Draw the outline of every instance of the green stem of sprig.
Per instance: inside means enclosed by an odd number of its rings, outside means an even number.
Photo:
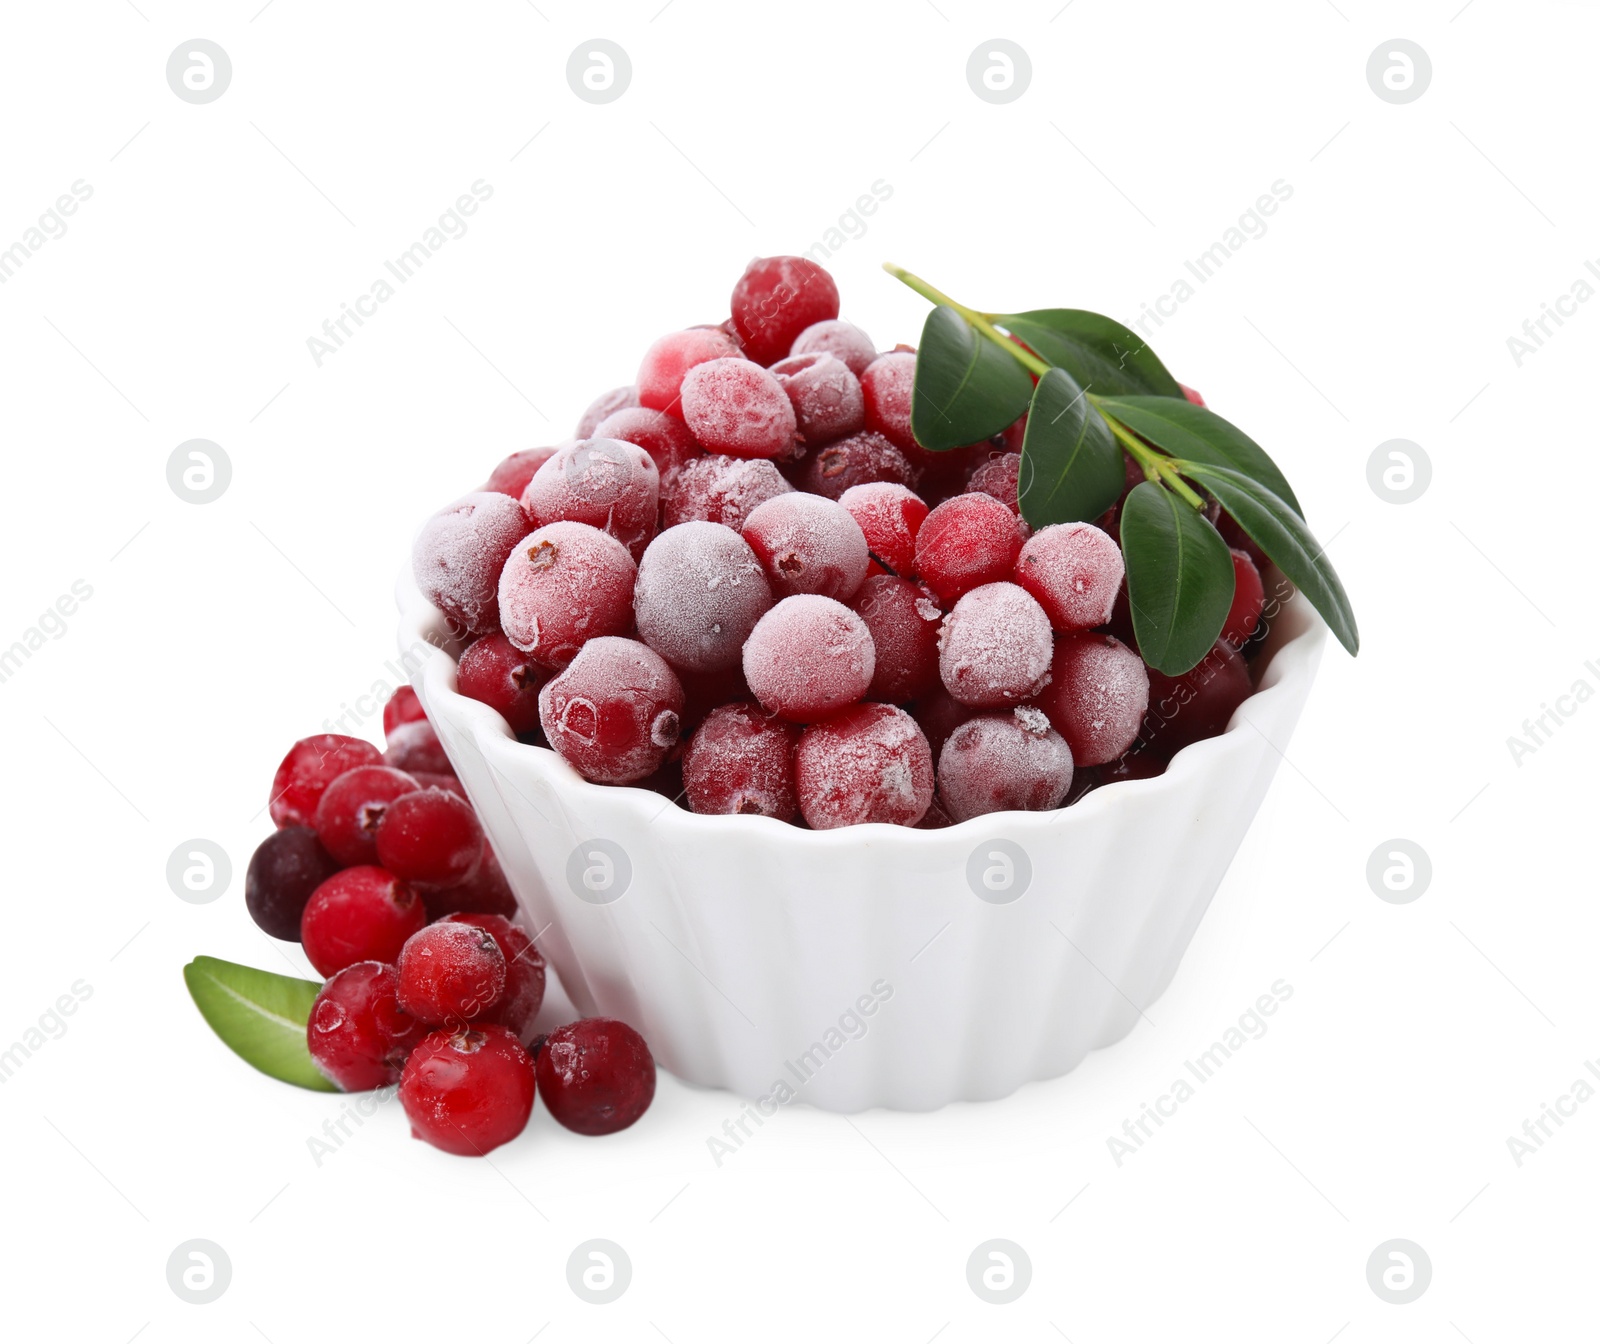
[[[884,262],[884,270],[935,304],[950,307],[973,327],[1037,376],[1042,377],[1052,366],[1026,349],[995,326],[989,316],[961,304],[921,278],[891,263]],[[1204,499],[1183,481],[1171,459],[1155,450],[1104,410],[1097,395],[1085,392],[1085,396],[1105,422],[1112,433],[1141,467],[1148,479],[1166,485],[1198,511],[1206,505]]]

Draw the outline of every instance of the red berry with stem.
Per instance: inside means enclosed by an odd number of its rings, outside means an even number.
[[[404,684],[392,693],[383,710],[383,726],[386,736],[401,724],[426,719],[426,713],[413,688]]]
[[[1021,521],[1010,509],[985,493],[970,493],[953,497],[933,509],[917,533],[916,564],[919,576],[943,603],[953,604],[965,593],[981,585],[1009,579],[1024,540]]]
[[[544,687],[540,694],[541,723],[549,744],[587,780],[624,785],[641,779],[658,769],[679,738],[684,700],[683,689],[668,664],[651,647],[631,639],[604,637],[588,641],[571,664]]]
[[[910,577],[914,573],[916,536],[929,512],[929,507],[918,495],[904,485],[892,482],[873,482],[848,488],[838,500],[861,527],[871,560],[870,572]]]
[[[609,533],[583,522],[555,521],[532,532],[507,560],[499,581],[504,634],[513,645],[550,669],[566,666],[589,638],[624,633],[632,624],[632,607],[637,567],[626,547]]]
[[[749,359],[767,366],[786,356],[797,338],[814,323],[838,318],[840,296],[830,273],[808,259],[795,256],[777,256],[753,260],[735,286],[730,301],[732,324]]]
[[[426,924],[426,910],[418,893],[387,870],[371,865],[360,865],[342,870],[322,883],[310,897],[302,918],[301,939],[306,955],[319,974],[328,977],[359,961],[395,962],[407,939]]]
[[[911,430],[912,395],[916,368],[915,353],[892,352],[881,356],[870,365],[861,376],[866,422],[869,428],[881,434],[902,451],[915,455],[921,451]]]
[[[760,815],[791,822],[798,811],[794,780],[794,754],[800,731],[796,725],[768,715],[751,703],[733,703],[714,708],[697,730],[683,756],[683,781],[690,807],[697,813],[725,815]]]
[[[721,524],[695,521],[667,529],[654,540],[642,559],[634,595],[633,612],[641,639],[676,668],[691,672],[719,672],[739,665],[742,647],[757,623],[772,605],[772,593],[757,555],[740,534]]]
[[[655,1063],[645,1042],[636,1030],[616,1019],[590,1018],[559,1027],[548,1035],[534,1058],[539,1091],[552,1116],[568,1130],[592,1136],[615,1133],[635,1123],[652,1102],[656,1083]]]
[[[835,600],[817,595],[803,594],[785,598],[760,619],[745,644],[742,657],[746,680],[757,700],[769,711],[800,723],[822,719],[863,698],[872,681],[876,657],[868,627],[859,615]]]
[[[858,432],[864,427],[864,404],[859,380],[843,362],[825,352],[790,356],[773,364],[771,372],[786,392],[794,409],[799,435],[806,445],[819,445]]]
[[[457,670],[457,686],[459,693],[487,705],[501,715],[514,734],[520,737],[538,730],[538,693],[548,675],[528,654],[516,648],[504,634],[479,637],[463,652]]]
[[[983,714],[969,720],[953,732],[940,751],[937,773],[939,796],[951,818],[958,822],[994,812],[1013,810],[1048,811],[1061,807],[1072,782],[1074,766],[1071,750],[1039,709],[1021,706],[1009,714]]]
[[[546,965],[543,957],[525,931],[500,915],[491,913],[461,913],[448,916],[444,922],[467,925],[485,931],[494,939],[505,961],[506,975],[504,990],[496,1004],[478,1020],[506,1026],[526,1045],[534,1036],[534,1023],[543,1001],[546,985]]]
[[[557,451],[557,447],[538,447],[517,451],[501,461],[494,469],[483,487],[484,491],[504,494],[520,502],[529,482],[540,467]]]
[[[426,1036],[428,1028],[400,1007],[397,995],[399,976],[394,966],[375,961],[360,961],[337,972],[325,984],[313,1003],[306,1028],[307,1048],[318,1069],[344,1092],[364,1091],[398,1083],[410,1051]]]
[[[741,353],[738,343],[726,333],[714,328],[693,328],[660,337],[647,351],[638,375],[638,404],[682,417],[680,394],[685,375],[697,365],[714,359],[736,357]]]
[[[501,571],[513,550],[532,526],[519,501],[494,491],[470,494],[432,516],[419,532],[412,551],[413,574],[420,591],[443,612],[457,630],[476,635],[499,629],[498,586]]]
[[[312,827],[293,825],[274,831],[256,849],[247,868],[245,891],[247,909],[259,927],[273,937],[289,941],[299,941],[303,910],[315,888],[339,870],[339,866],[320,844]]]
[[[795,489],[770,461],[715,455],[694,458],[684,464],[663,486],[663,527],[669,529],[687,522],[700,521],[720,523],[735,530],[741,529],[749,514],[764,501]]]
[[[1056,631],[1081,631],[1108,623],[1126,570],[1119,546],[1108,534],[1092,524],[1075,522],[1048,526],[1033,535],[1022,547],[1015,566],[1015,582],[1028,591],[1041,605]]]
[[[383,759],[385,766],[405,772],[453,773],[453,767],[433,725],[425,720],[414,720],[397,725],[388,735]]]
[[[683,418],[699,443],[711,452],[746,458],[770,459],[792,456],[798,439],[795,411],[783,387],[771,372],[743,358],[721,358],[695,366],[684,378],[681,393]]]
[[[574,434],[575,439],[586,439],[594,436],[601,421],[618,411],[641,405],[639,388],[633,385],[615,388],[601,394],[587,407],[580,420]]]
[[[851,487],[873,482],[888,481],[909,487],[916,482],[916,471],[903,453],[879,433],[868,429],[829,444],[809,456],[800,469],[797,480],[802,489],[837,500]]]
[[[1099,766],[1122,756],[1139,738],[1152,693],[1151,675],[1139,655],[1112,636],[1089,632],[1062,635],[1057,640],[1051,663],[1051,681],[1035,701],[1069,745],[1076,765]]]
[[[378,863],[420,891],[449,889],[466,881],[477,868],[486,845],[483,832],[472,806],[454,793],[440,788],[426,788],[398,797],[385,810],[375,832]]]
[[[417,781],[408,773],[386,766],[360,766],[342,775],[329,786],[319,802],[315,817],[315,826],[319,840],[333,858],[345,866],[376,863],[376,831],[386,809],[394,800],[417,789]]]
[[[458,1025],[484,1015],[498,1003],[505,989],[507,972],[504,954],[492,936],[484,929],[459,922],[445,921],[431,924],[409,937],[397,960],[399,1005],[414,1017],[430,1025]]]
[[[1039,603],[1020,586],[1010,583],[991,583],[975,588],[961,597],[944,621],[940,637],[939,669],[945,687],[954,698],[972,707],[994,709],[1016,704],[1039,692],[1049,676],[1053,646],[1049,621]]]
[[[838,319],[829,319],[814,323],[803,331],[791,345],[789,355],[794,356],[816,353],[825,353],[839,359],[859,379],[878,356],[876,346],[864,331],[850,322]]]
[[[1254,635],[1265,605],[1264,587],[1261,576],[1250,556],[1242,549],[1231,549],[1235,583],[1233,601],[1223,627],[1221,639],[1236,648],[1243,648]]]
[[[632,407],[613,413],[600,423],[593,437],[631,443],[643,449],[655,463],[663,491],[672,474],[687,462],[701,454],[702,448],[684,422],[676,416],[642,407]]]
[[[276,770],[271,787],[269,814],[278,827],[312,824],[321,795],[333,781],[346,772],[359,766],[380,764],[383,757],[376,747],[361,739],[330,733],[301,739],[293,745]]]
[[[780,597],[803,593],[813,593],[848,602],[866,577],[869,560],[865,535],[853,516],[837,502],[804,492],[783,494],[758,506],[746,521],[741,533],[763,566],[773,593]]]
[[[866,702],[806,728],[796,753],[796,788],[802,814],[808,825],[818,830],[868,823],[914,826],[927,811],[934,795],[935,777],[930,746],[913,717],[895,706]]]
[[[531,1060],[513,1032],[496,1024],[474,1024],[463,1029],[434,1031],[414,1049],[405,1066],[398,1094],[415,1136],[446,1152],[462,1156],[482,1156],[521,1134],[531,1114],[535,1095],[535,1076]]]
[[[914,581],[885,574],[868,576],[850,605],[866,624],[874,646],[876,664],[867,695],[872,699],[896,704],[919,699],[939,683],[939,636],[944,613],[930,593]]]

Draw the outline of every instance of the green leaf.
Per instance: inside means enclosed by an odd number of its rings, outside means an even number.
[[[1234,596],[1234,572],[1229,549],[1215,528],[1180,497],[1152,481],[1138,484],[1123,503],[1121,533],[1134,629],[1140,654],[1149,665],[1170,676],[1178,676],[1196,666],[1218,640]]]
[[[1004,327],[1049,363],[1066,369],[1080,386],[1100,396],[1146,393],[1180,399],[1184,396],[1180,386],[1143,339],[1117,321],[1091,311],[1070,309],[1044,309],[1015,314],[988,314],[989,319]]]
[[[917,443],[927,450],[942,451],[979,442],[1012,425],[1028,406],[1034,388],[1028,372],[1010,355],[975,330],[952,308],[940,305],[927,316],[918,350],[912,404],[911,428]]]
[[[218,1037],[245,1061],[269,1076],[305,1088],[322,1091],[339,1090],[314,1065],[307,1046],[306,1029],[311,1007],[322,986],[317,983],[283,976],[201,955],[184,967],[184,980],[199,1011]]]
[[[1295,509],[1252,477],[1229,467],[1201,462],[1183,461],[1177,464],[1181,471],[1207,488],[1283,573],[1309,599],[1350,654],[1356,655],[1359,648],[1359,635],[1350,602],[1327,556]]]
[[[1094,520],[1118,500],[1125,483],[1123,454],[1099,413],[1094,410],[1070,374],[1057,366],[1043,375],[1034,391],[1023,444],[1019,497],[1024,518],[1036,529],[1055,523]]]
[[[1304,513],[1282,472],[1264,450],[1234,425],[1207,409],[1187,402],[1158,397],[1104,398],[1101,408],[1126,426],[1172,456],[1233,469],[1260,483],[1302,517]]]

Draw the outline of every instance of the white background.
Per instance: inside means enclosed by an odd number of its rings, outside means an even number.
[[[1587,407],[1600,304],[1585,306],[1518,368],[1505,342],[1600,257],[1600,202],[1590,164],[1600,19],[1578,2],[1269,0],[1227,5],[891,0],[845,6],[484,0],[471,6],[87,0],[6,8],[1,249],[81,178],[94,194],[0,289],[5,479],[0,648],[81,579],[94,594],[0,689],[8,949],[0,979],[0,1045],[19,1039],[80,979],[93,995],[0,1086],[8,1336],[80,1340],[583,1339],[975,1339],[1523,1340],[1589,1334],[1600,1099],[1585,1104],[1520,1168],[1506,1144],[1598,1054],[1592,701],[1518,766],[1506,739],[1600,660],[1593,595],[1594,433]],[[391,1103],[317,1166],[306,1144],[343,1102],[271,1083],[222,1048],[188,1003],[179,968],[201,952],[281,970],[301,957],[255,931],[240,895],[273,767],[287,746],[393,675],[392,582],[416,523],[514,449],[565,438],[592,395],[627,380],[657,333],[721,316],[750,255],[806,250],[879,178],[894,194],[830,262],[852,316],[884,346],[915,339],[927,306],[877,269],[893,258],[978,307],[1083,306],[1131,319],[1280,178],[1293,198],[1157,333],[1164,361],[1277,455],[1349,586],[1365,639],[1358,662],[1333,649],[1281,773],[1170,989],[1123,1043],[1005,1101],[920,1115],[783,1112],[719,1169],[706,1146],[739,1101],[663,1078],[653,1110],[630,1132],[602,1141],[568,1135],[543,1113],[490,1166],[414,1143]],[[478,178],[494,193],[458,237],[319,369],[305,343]],[[1106,1142],[1280,977],[1294,990],[1269,1027],[1120,1168]],[[566,1287],[567,1254],[591,1236],[626,1247],[634,1281],[615,1305],[588,1306]],[[610,106],[580,102],[564,79],[568,53],[598,35],[628,50],[634,81]],[[169,853],[193,836],[227,849],[234,883],[213,905],[179,902],[164,880]],[[179,101],[163,76],[169,52],[199,35],[231,54],[232,86],[209,106]],[[966,1285],[968,1253],[994,1236],[1026,1248],[1034,1281],[1014,1305],[986,1305]],[[1000,35],[1031,54],[1033,85],[1009,106],[984,103],[966,85],[968,53]],[[168,1253],[195,1236],[224,1246],[234,1274],[220,1301],[193,1307],[167,1287]],[[1414,904],[1384,904],[1366,884],[1367,856],[1393,836],[1425,847],[1434,880]],[[1434,1277],[1420,1301],[1394,1307],[1367,1287],[1367,1256],[1395,1236],[1425,1247]],[[1368,488],[1368,455],[1395,436],[1423,444],[1435,475],[1420,501],[1397,507]],[[1434,67],[1425,96],[1395,107],[1368,88],[1368,54],[1397,35],[1422,44]],[[183,503],[165,482],[172,448],[197,436],[224,446],[234,479],[214,504]]]

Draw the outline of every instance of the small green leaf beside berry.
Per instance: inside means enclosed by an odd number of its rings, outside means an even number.
[[[207,956],[198,956],[184,967],[184,980],[200,1013],[222,1042],[253,1067],[273,1078],[315,1091],[338,1090],[314,1065],[306,1041],[307,1021],[322,984],[280,975]]]

